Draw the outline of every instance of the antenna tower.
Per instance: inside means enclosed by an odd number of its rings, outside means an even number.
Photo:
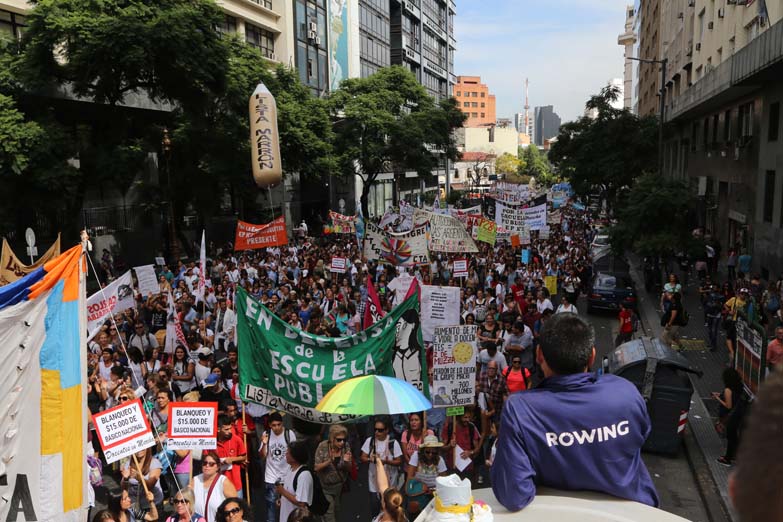
[[[525,133],[527,134],[529,130],[529,111],[528,88],[528,80],[526,77],[525,84],[525,103],[524,107],[525,111]]]

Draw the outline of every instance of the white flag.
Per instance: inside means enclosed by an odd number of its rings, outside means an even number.
[[[90,339],[99,331],[100,327],[112,314],[119,313],[135,306],[135,299],[132,286],[132,279],[130,269],[128,271],[101,290],[99,290],[87,299],[87,326]]]

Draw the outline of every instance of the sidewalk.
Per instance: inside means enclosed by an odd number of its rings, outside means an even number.
[[[686,446],[688,457],[702,489],[702,495],[711,520],[737,520],[728,497],[728,476],[731,468],[718,464],[717,459],[724,453],[725,443],[713,428],[717,418],[718,404],[711,396],[711,392],[723,390],[722,374],[728,360],[728,353],[722,332],[719,338],[717,350],[710,351],[708,332],[704,325],[702,309],[698,293],[698,279],[692,277],[683,293],[683,304],[690,316],[689,324],[680,330],[684,348],[681,353],[695,366],[703,371],[703,376],[689,375],[694,389],[688,421],[688,425],[699,451],[691,448],[692,442],[686,436]],[[648,336],[660,337],[663,329],[660,325],[659,296],[647,293],[644,289],[643,277],[640,269],[641,261],[636,255],[629,255],[632,277],[639,292],[638,313]],[[709,477],[701,476],[703,468],[709,471]]]

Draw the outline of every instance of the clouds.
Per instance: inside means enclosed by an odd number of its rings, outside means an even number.
[[[510,117],[524,108],[524,79],[530,79],[530,103],[531,107],[551,104],[565,122],[581,115],[587,98],[601,89],[610,78],[623,77],[623,48],[617,45],[617,36],[623,31],[625,20],[625,7],[632,0],[548,0],[542,3],[531,0],[458,0],[455,22],[455,35],[457,42],[455,65],[457,75],[479,75],[497,97],[497,117]]]

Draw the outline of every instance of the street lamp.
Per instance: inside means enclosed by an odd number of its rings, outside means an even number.
[[[661,64],[661,76],[660,101],[660,106],[659,110],[660,114],[659,131],[659,173],[663,175],[663,130],[665,111],[665,93],[666,71],[668,60],[665,58],[661,60],[639,58],[637,57],[627,57],[627,59],[651,64]]]

